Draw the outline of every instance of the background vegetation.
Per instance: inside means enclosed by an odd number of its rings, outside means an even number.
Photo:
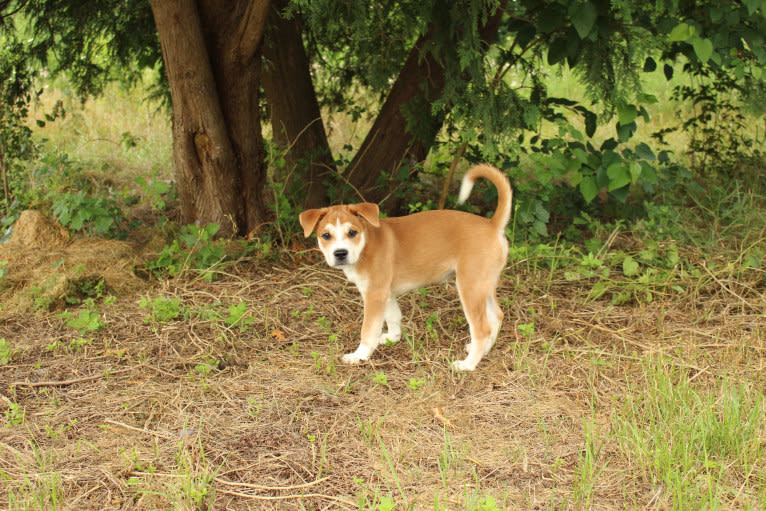
[[[428,111],[441,122],[424,158],[387,173],[377,169],[373,188],[393,214],[437,207],[446,180],[446,205],[451,208],[450,168],[487,160],[506,170],[515,188],[515,210],[508,234],[513,243],[500,294],[506,320],[496,348],[473,375],[449,371],[468,336],[452,284],[422,288],[403,299],[406,337],[399,345],[382,348],[369,366],[340,366],[339,355],[355,345],[359,327],[359,296],[300,239],[297,221],[314,159],[292,151],[268,124],[270,97],[261,98],[267,179],[263,191],[269,215],[246,237],[228,236],[223,222],[184,223],[173,154],[172,108],[154,33],[149,5],[94,2],[89,11],[47,11],[48,2],[0,2],[3,24],[1,147],[3,240],[0,256],[0,507],[11,509],[312,509],[327,506],[351,509],[763,509],[766,504],[766,430],[763,419],[766,390],[766,195],[764,191],[763,2],[740,2],[725,10],[704,2],[657,3],[647,8],[628,2],[592,2],[513,2],[497,27],[497,43],[480,51],[457,45],[453,56],[435,51],[446,69],[460,68]],[[437,2],[344,3],[345,11],[330,13],[330,2],[294,2],[283,6],[284,21],[299,20],[331,158],[321,180],[324,202],[355,200],[359,193],[347,175],[415,43],[428,33]],[[56,219],[67,233],[43,246],[13,238],[13,225],[28,208]],[[466,3],[440,13],[439,26],[462,14],[465,23],[482,19],[493,5]],[[494,189],[477,187],[470,210],[482,213],[493,209]],[[52,51],[32,10],[46,14],[62,51]],[[124,32],[141,36],[142,53],[114,44]],[[607,56],[589,44],[609,41]],[[112,31],[89,30],[117,19]]]

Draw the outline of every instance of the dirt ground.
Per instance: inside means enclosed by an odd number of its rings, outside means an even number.
[[[445,283],[400,298],[408,339],[378,349],[369,364],[349,367],[339,363],[340,354],[355,349],[362,317],[358,292],[339,273],[313,261],[270,263],[242,261],[213,283],[189,278],[160,282],[96,305],[103,328],[79,332],[54,312],[5,313],[0,320],[0,334],[14,350],[11,360],[0,368],[0,408],[6,411],[0,434],[0,507],[20,509],[373,509],[395,503],[398,509],[586,509],[667,508],[674,502],[610,439],[610,424],[630,381],[639,381],[643,359],[660,354],[698,383],[721,374],[723,365],[763,387],[766,350],[763,322],[764,290],[713,282],[672,299],[618,305],[588,298],[588,282],[569,282],[520,262],[507,267],[499,294],[506,317],[496,346],[472,374],[451,371],[449,362],[461,356],[468,334],[453,283]],[[590,486],[581,484],[587,441],[598,432],[600,470]],[[176,319],[152,319],[152,306],[141,298],[179,298],[180,314]],[[245,302],[250,324],[229,326],[227,307]]]

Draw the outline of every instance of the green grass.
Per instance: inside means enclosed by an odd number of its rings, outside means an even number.
[[[764,441],[764,395],[762,390],[751,384],[723,377],[711,388],[697,387],[688,372],[657,358],[645,361],[643,377],[638,381],[631,381],[613,420],[615,438],[631,466],[642,478],[656,488],[660,499],[672,505],[672,509],[725,509],[723,502],[740,502],[747,508],[757,509],[757,501],[763,503],[763,490],[766,484]],[[747,486],[760,489],[760,495],[744,492]]]

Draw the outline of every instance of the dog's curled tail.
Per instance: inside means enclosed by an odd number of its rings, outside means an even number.
[[[493,183],[497,189],[498,193],[498,203],[497,208],[491,220],[495,227],[499,230],[504,229],[510,220],[512,197],[512,190],[508,179],[501,171],[494,167],[486,164],[480,164],[473,167],[467,171],[462,180],[458,201],[458,203],[463,203],[469,196],[476,180],[481,177],[487,179]]]

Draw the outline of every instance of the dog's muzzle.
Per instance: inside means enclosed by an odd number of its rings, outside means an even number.
[[[347,249],[336,249],[333,253],[335,260],[336,265],[343,265],[347,263],[348,253],[349,253]]]

